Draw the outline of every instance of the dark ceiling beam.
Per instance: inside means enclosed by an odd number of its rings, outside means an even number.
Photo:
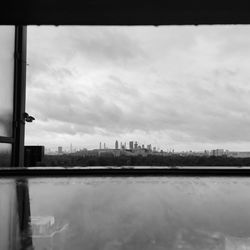
[[[121,1],[117,0],[70,0],[29,0],[25,1],[18,1],[15,4],[10,1],[8,6],[1,8],[0,24],[47,25],[96,25],[100,24],[105,25],[170,25],[193,24],[246,24],[250,23],[250,8],[243,1],[239,0],[233,2],[221,0],[214,1],[190,0],[174,1],[164,0],[132,0]]]

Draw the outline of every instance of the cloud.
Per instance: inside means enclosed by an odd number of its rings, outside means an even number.
[[[111,29],[107,27],[103,27],[102,29],[96,29],[93,33],[93,29],[91,27],[87,27],[84,33],[88,31],[89,36],[83,35],[78,35],[74,37],[73,44],[75,48],[77,54],[82,54],[83,58],[87,58],[89,61],[93,61],[99,64],[101,63],[104,64],[111,62],[112,64],[117,63],[121,65],[126,67],[129,63],[133,63],[133,60],[140,58],[146,57],[146,54],[137,42],[133,40],[133,38],[121,32],[115,27]],[[80,32],[83,30],[81,28]]]
[[[87,138],[89,144],[92,139],[94,145],[102,138],[113,142],[115,138],[145,138],[145,143],[149,144],[151,139],[160,146],[169,144],[174,145],[180,144],[193,145],[201,149],[206,145],[246,145],[250,139],[249,127],[250,119],[250,105],[249,96],[250,90],[248,69],[246,63],[249,59],[249,43],[245,42],[249,40],[248,27],[208,26],[186,26],[182,27],[173,26],[169,27],[64,27],[30,27],[28,33],[28,65],[27,104],[28,112],[36,117],[33,130],[27,129],[27,140],[32,142],[40,139],[35,134],[42,130],[44,135],[53,134],[59,137],[63,136],[79,142],[80,138]],[[241,52],[236,53],[237,47]]]

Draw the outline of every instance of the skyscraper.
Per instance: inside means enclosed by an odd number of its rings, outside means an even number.
[[[59,146],[58,149],[58,154],[62,154],[63,153],[62,150],[62,146]]]
[[[129,144],[129,149],[132,150],[133,150],[133,141],[130,141]]]
[[[116,149],[120,148],[118,146],[118,141],[116,139],[115,145],[115,149]]]
[[[135,142],[134,147],[135,145],[135,149],[137,149],[138,145],[138,142]]]

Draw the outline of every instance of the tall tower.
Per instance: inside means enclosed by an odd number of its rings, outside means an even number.
[[[99,149],[101,149],[102,148],[101,143],[100,141],[99,145]]]
[[[132,150],[133,150],[133,141],[130,141],[129,144],[129,149]]]
[[[138,146],[138,144],[137,140],[134,145],[135,147],[136,150]]]
[[[62,148],[62,146],[58,146],[58,154],[62,154],[63,153]]]
[[[118,141],[116,139],[115,145],[115,149],[118,149]]]

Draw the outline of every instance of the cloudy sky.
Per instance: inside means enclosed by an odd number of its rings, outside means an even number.
[[[250,26],[214,26],[162,26],[158,27],[128,26],[28,26],[27,103],[27,112],[36,118],[35,122],[26,124],[26,144],[44,145],[53,149],[60,145],[68,149],[71,143],[78,148],[97,148],[100,141],[105,142],[108,147],[113,148],[116,139],[123,142],[131,140],[144,144],[151,144],[162,149],[189,150],[200,150],[218,148],[233,150],[250,150]]]

